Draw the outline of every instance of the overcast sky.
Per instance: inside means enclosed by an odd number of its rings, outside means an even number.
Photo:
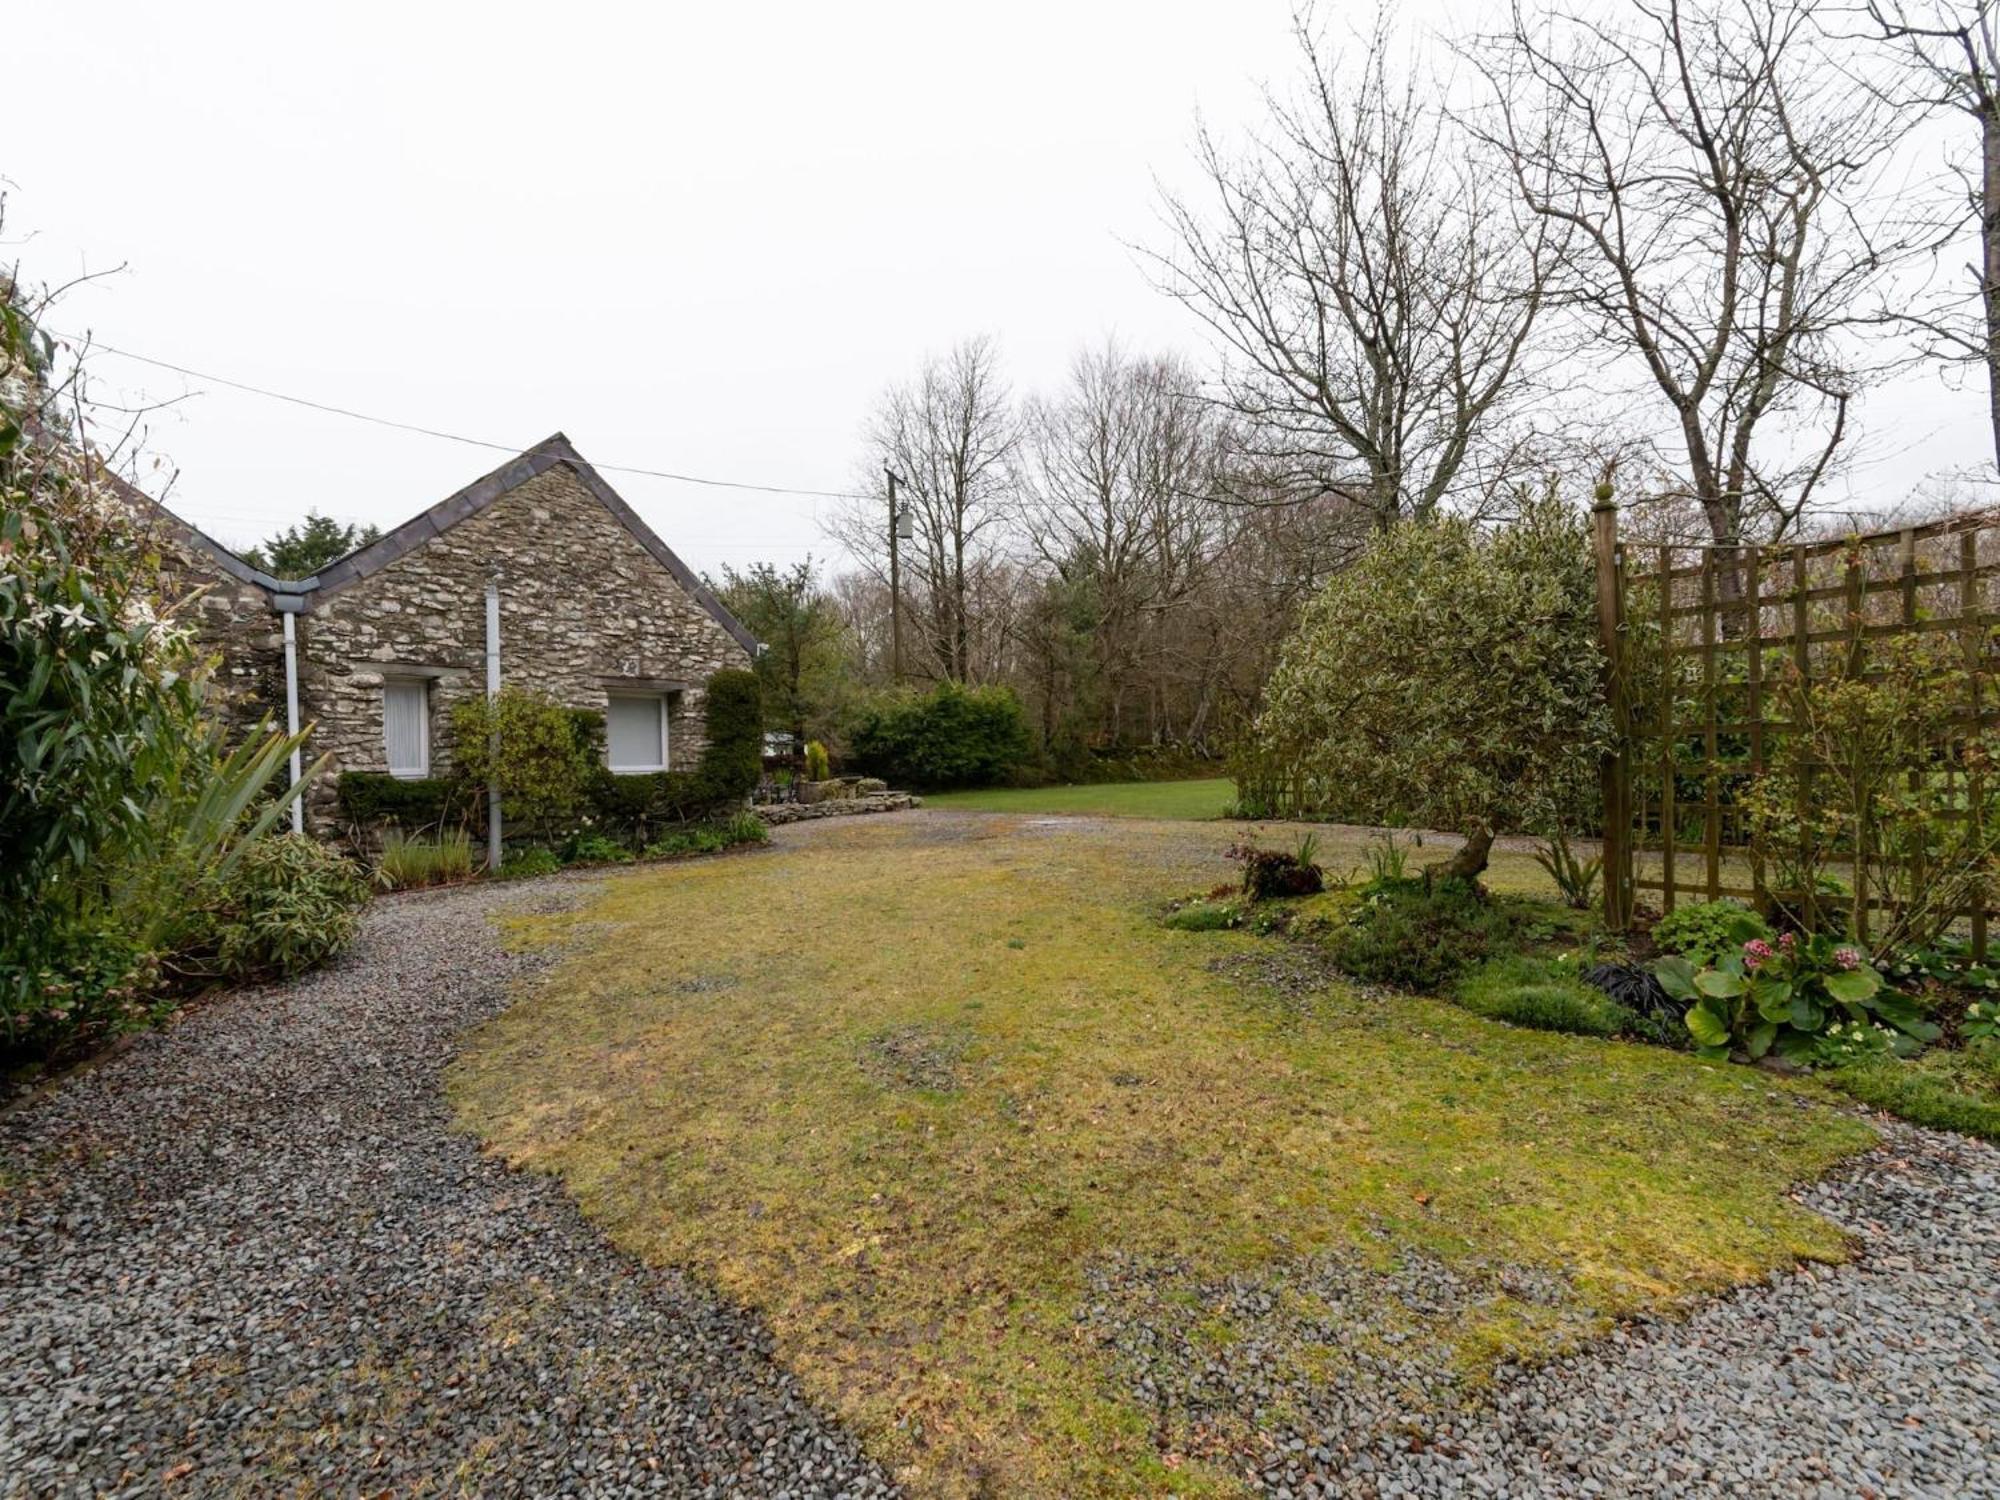
[[[1079,345],[1115,332],[1131,347],[1205,347],[1187,315],[1152,289],[1125,242],[1158,240],[1155,178],[1186,186],[1196,110],[1226,134],[1256,122],[1261,80],[1290,78],[1289,0],[807,5],[328,6],[101,4],[17,6],[7,21],[10,85],[0,96],[0,174],[12,181],[6,237],[30,282],[127,266],[69,295],[51,326],[214,375],[518,448],[563,429],[592,460],[804,488],[847,488],[861,464],[860,426],[882,385],[969,333],[996,335],[1019,387],[1052,386]],[[307,411],[101,354],[92,364],[99,398],[179,402],[148,417],[147,449],[176,473],[170,503],[229,544],[246,545],[309,509],[391,526],[496,465],[505,455]],[[608,476],[694,567],[830,553],[818,519],[833,504]],[[1871,399],[1862,414],[1869,459],[1851,482],[1871,500],[1984,454],[1983,399],[1925,374]]]

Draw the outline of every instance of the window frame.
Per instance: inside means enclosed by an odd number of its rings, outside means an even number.
[[[425,780],[430,776],[432,753],[432,684],[429,677],[385,675],[382,686],[384,758],[390,776],[404,780]],[[418,765],[413,769],[396,767],[390,739],[389,706],[392,693],[412,691],[419,695],[421,706],[418,716]]]
[[[657,774],[670,768],[670,693],[613,690],[607,692],[605,747],[606,768],[614,775],[638,775]],[[610,719],[612,705],[621,702],[649,703],[653,706],[658,716],[659,759],[657,764],[639,766],[618,764],[613,762]]]

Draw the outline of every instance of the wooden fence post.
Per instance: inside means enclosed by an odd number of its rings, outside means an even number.
[[[1602,846],[1604,920],[1609,931],[1622,932],[1629,926],[1632,908],[1631,821],[1629,763],[1629,714],[1626,699],[1622,631],[1622,597],[1616,504],[1609,483],[1598,485],[1592,518],[1598,632],[1603,655],[1603,678],[1614,740],[1601,765],[1603,815]]]

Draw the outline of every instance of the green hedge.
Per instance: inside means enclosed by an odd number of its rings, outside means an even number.
[[[968,687],[947,681],[926,692],[899,691],[878,696],[861,709],[850,730],[850,760],[861,770],[901,787],[929,790],[993,785],[1006,779],[1029,761],[1032,745],[1026,715],[1016,694],[1007,687]]]
[[[350,822],[364,824],[386,822],[409,828],[440,824],[452,818],[465,822],[475,802],[468,788],[452,778],[405,779],[378,772],[346,771],[337,778],[336,795],[341,814]]]

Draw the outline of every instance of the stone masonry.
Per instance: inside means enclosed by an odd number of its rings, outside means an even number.
[[[297,625],[302,722],[314,726],[306,753],[333,755],[310,800],[315,825],[332,819],[334,778],[345,770],[386,771],[383,684],[394,679],[428,682],[431,775],[450,771],[452,706],[485,690],[486,588],[492,578],[500,591],[501,681],[549,696],[565,706],[603,711],[618,690],[666,696],[670,765],[692,768],[704,743],[701,686],[715,670],[751,666],[750,638],[559,436],[311,580],[284,585],[254,573],[202,535],[166,516],[183,581],[204,590],[195,604],[201,637],[217,650],[237,721],[284,720],[283,622],[274,602],[285,591],[303,599]]]

